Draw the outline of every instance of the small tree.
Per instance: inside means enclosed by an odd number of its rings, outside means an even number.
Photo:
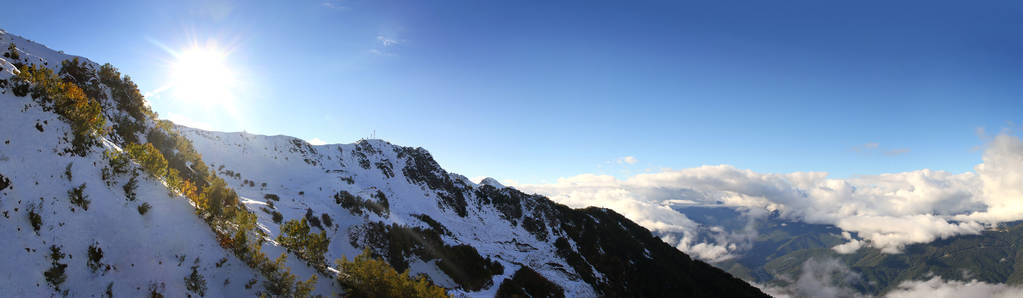
[[[67,166],[66,167],[64,174],[68,181],[72,181],[73,173],[72,175],[72,170],[73,162],[69,162]]]
[[[20,55],[17,48],[13,42],[11,42],[7,48],[7,53],[4,54],[4,57],[7,57],[16,60],[20,59]]]
[[[207,211],[212,218],[220,218],[233,215],[226,212],[233,209],[225,210],[224,206],[234,206],[238,201],[238,196],[233,190],[229,188],[223,180],[217,177],[211,177],[212,181],[210,185],[203,189],[202,194],[198,196],[197,204],[200,210]]]
[[[88,257],[89,259],[87,263],[88,267],[94,272],[99,269],[102,265],[101,260],[103,256],[103,250],[96,244],[92,244],[88,249]]]
[[[311,233],[310,228],[306,220],[304,218],[300,220],[290,220],[281,226],[281,233],[277,239],[281,245],[297,253],[300,258],[315,266],[322,268],[326,266],[323,256],[329,245],[329,240],[323,230],[318,233]]]
[[[443,288],[436,286],[422,276],[415,278],[410,277],[408,270],[400,273],[381,259],[372,257],[367,247],[361,254],[350,261],[343,257],[336,262],[340,271],[338,279],[350,297],[450,297]]]
[[[137,179],[135,175],[132,175],[126,183],[122,187],[125,193],[126,198],[130,201],[134,201],[136,199]]]
[[[88,196],[84,194],[84,190],[87,185],[84,183],[79,186],[68,191],[69,199],[71,203],[76,205],[87,211],[91,201],[87,199]]]
[[[126,150],[131,158],[141,165],[143,169],[154,177],[164,177],[167,173],[167,162],[163,155],[150,143],[142,145],[131,143],[126,146]]]
[[[38,233],[41,227],[42,221],[41,215],[36,212],[34,207],[30,207],[28,211],[28,216],[30,223],[33,228],[34,231]]]
[[[147,202],[144,202],[144,203],[138,206],[137,209],[140,215],[145,215],[151,208],[151,204]]]
[[[61,291],[59,287],[66,279],[65,269],[67,268],[67,264],[58,263],[60,260],[64,258],[65,254],[61,252],[61,248],[55,245],[51,245],[50,250],[51,268],[44,272],[44,276],[47,282],[51,284],[57,291]]]
[[[200,297],[204,297],[207,289],[206,279],[197,271],[198,265],[196,265],[191,267],[191,274],[185,277],[184,280],[187,290],[200,296]]]

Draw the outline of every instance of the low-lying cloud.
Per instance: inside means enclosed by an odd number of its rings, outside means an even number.
[[[1014,297],[1023,297],[1023,288],[1011,286],[1003,284],[993,284],[975,280],[969,281],[946,281],[939,277],[934,277],[926,281],[909,281],[901,283],[896,289],[888,293],[885,297],[892,298],[948,298],[971,297],[1007,298]]]
[[[740,243],[695,241],[701,225],[674,210],[672,206],[705,205],[741,207],[747,210],[776,211],[785,219],[809,223],[834,225],[846,232],[847,243],[834,248],[841,253],[849,253],[866,246],[878,248],[887,253],[899,253],[906,244],[921,243],[962,234],[978,234],[993,223],[1023,219],[1023,142],[1017,137],[1004,134],[993,138],[984,150],[982,163],[976,166],[973,171],[959,174],[925,169],[915,171],[857,177],[848,179],[830,179],[826,172],[799,172],[784,174],[761,173],[722,165],[640,174],[624,179],[606,175],[585,174],[561,179],[551,184],[516,185],[520,190],[544,194],[554,200],[573,207],[597,206],[611,208],[664,237],[665,241],[688,253],[707,260],[720,260],[742,250]]]
[[[853,288],[853,285],[863,282],[860,275],[852,271],[837,259],[827,258],[825,259],[810,259],[804,262],[798,277],[795,281],[790,282],[788,287],[781,288],[775,287],[762,287],[763,291],[774,297],[865,297]]]
[[[823,259],[809,259],[803,263],[797,278],[789,278],[785,287],[758,285],[764,292],[774,297],[782,298],[791,297],[870,297],[857,291],[855,287],[866,285],[861,276],[851,270],[839,260],[831,258]],[[893,289],[881,295],[887,298],[949,298],[972,297],[991,297],[996,298],[1023,297],[1023,288],[1001,284],[995,284],[974,280],[968,281],[946,280],[936,275],[927,280],[917,280],[903,281]]]

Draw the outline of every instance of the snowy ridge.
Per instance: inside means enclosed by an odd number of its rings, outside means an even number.
[[[258,288],[246,289],[245,283],[261,277],[219,245],[209,227],[195,215],[187,200],[170,194],[162,182],[143,174],[138,177],[137,200],[127,200],[122,186],[129,179],[128,175],[114,177],[109,184],[101,178],[101,169],[108,163],[103,156],[103,148],[95,148],[84,157],[63,153],[69,145],[70,126],[53,113],[44,111],[29,97],[16,97],[8,90],[0,90],[0,170],[0,174],[11,184],[0,190],[0,234],[4,241],[0,251],[5,256],[0,281],[5,296],[22,297],[41,297],[54,295],[58,292],[48,284],[43,273],[51,268],[50,247],[57,246],[66,257],[58,262],[66,265],[66,280],[58,286],[72,295],[99,296],[107,292],[120,296],[143,296],[154,290],[163,293],[186,293],[184,281],[194,265],[207,281],[207,296],[252,296]],[[12,63],[28,61],[55,69],[61,61],[76,57],[56,52],[14,35],[0,33],[0,44],[15,43],[21,52],[19,61],[0,56],[0,80],[7,80],[16,73]],[[69,202],[69,190],[85,185],[82,192],[90,202],[87,210]],[[87,265],[89,246],[102,249],[98,267],[95,271]],[[42,223],[36,232],[29,219],[30,211],[39,215]],[[146,202],[152,209],[142,216],[136,208]],[[117,149],[110,141],[103,141],[109,150]],[[64,173],[68,168],[71,174],[69,179]]]
[[[425,149],[397,146],[382,140],[361,140],[353,144],[313,145],[292,137],[206,131],[178,126],[178,132],[189,140],[205,162],[236,191],[245,207],[257,215],[257,226],[269,235],[261,250],[271,257],[286,251],[274,241],[283,222],[305,218],[316,232],[323,229],[331,242],[324,258],[331,266],[334,260],[357,255],[366,247],[398,269],[424,274],[453,294],[472,296],[521,295],[610,296],[762,296],[759,290],[711,266],[691,259],[616,212],[599,208],[571,209],[538,195],[528,195],[487,178],[478,185],[461,175],[445,172]],[[150,176],[133,163],[127,165],[129,174],[110,174],[111,161],[103,151],[119,152],[120,137],[112,133],[97,136],[99,143],[80,155],[71,154],[71,125],[29,96],[15,96],[7,82],[17,73],[14,64],[45,66],[57,73],[62,61],[77,58],[94,71],[100,65],[83,58],[67,55],[0,30],[0,45],[16,43],[18,58],[0,57],[0,192],[0,237],[6,240],[0,249],[8,258],[0,275],[0,287],[13,296],[100,295],[141,296],[154,292],[177,297],[196,292],[187,288],[188,276],[197,274],[205,281],[205,294],[216,297],[255,296],[265,279],[223,247],[208,224],[199,218],[189,200],[169,189],[164,181]],[[332,296],[343,291],[330,272],[321,273],[289,252],[286,267],[300,279],[318,274],[314,295]],[[104,119],[135,119],[114,102],[110,88],[102,85],[100,103]],[[136,122],[146,131],[157,126],[150,118]],[[64,267],[63,280],[46,273]],[[51,247],[61,249],[55,261],[50,255]],[[146,144],[146,134],[129,135]],[[132,197],[129,192],[130,181],[138,181]]]
[[[461,175],[445,172],[424,149],[397,146],[381,140],[361,140],[353,144],[312,145],[300,139],[284,136],[265,136],[242,133],[213,132],[178,126],[178,131],[191,140],[206,162],[219,170],[233,188],[255,209],[268,204],[267,194],[278,196],[281,200],[272,202],[276,210],[266,210],[259,214],[259,224],[273,236],[279,231],[279,225],[273,222],[271,212],[280,212],[285,220],[301,218],[310,212],[315,215],[328,214],[335,226],[325,228],[331,241],[327,260],[354,255],[367,246],[387,258],[388,246],[363,240],[375,237],[366,226],[381,223],[440,230],[446,245],[471,245],[481,256],[501,262],[504,272],[491,276],[491,282],[479,289],[471,289],[455,282],[437,266],[437,260],[423,260],[415,255],[398,256],[407,259],[412,274],[423,273],[440,285],[471,296],[494,296],[503,282],[523,267],[527,267],[558,286],[570,297],[588,297],[606,295],[663,295],[671,290],[687,291],[696,296],[723,292],[708,285],[708,290],[692,289],[708,282],[727,283],[743,296],[756,296],[759,291],[704,263],[692,260],[624,217],[606,209],[594,208],[573,210],[539,195],[527,195],[487,178],[477,185]],[[341,191],[372,199],[375,193],[382,193],[390,205],[386,213],[357,212],[341,206],[334,197]],[[679,281],[659,274],[663,270],[666,275],[681,274]],[[436,223],[420,219],[424,215]],[[649,284],[643,280],[660,279]]]
[[[303,218],[308,208],[318,215],[326,212],[338,226],[326,229],[332,242],[326,256],[328,260],[357,255],[362,250],[349,242],[353,228],[371,221],[379,221],[426,228],[431,226],[414,216],[425,214],[447,228],[453,234],[442,238],[450,245],[468,244],[476,248],[481,255],[493,257],[501,262],[505,269],[503,274],[494,276],[492,286],[473,295],[493,296],[502,280],[511,276],[522,264],[526,264],[552,281],[564,287],[568,296],[595,296],[594,288],[582,281],[574,278],[569,265],[557,256],[552,238],[542,242],[520,226],[510,225],[493,206],[480,204],[478,208],[466,208],[467,216],[459,217],[454,209],[443,204],[436,191],[410,181],[402,171],[406,166],[407,158],[400,155],[411,148],[402,148],[381,140],[363,140],[354,144],[311,145],[299,139],[283,136],[264,136],[241,133],[212,132],[179,126],[178,131],[190,139],[211,167],[220,168],[221,174],[235,173],[241,176],[225,179],[254,210],[267,204],[266,194],[278,195],[281,199],[274,204],[285,220]],[[338,205],[333,197],[340,190],[368,198],[380,190],[389,198],[389,213],[381,216],[368,212],[358,216]],[[458,287],[435,264],[416,260],[411,267],[413,274],[426,273],[438,284],[447,287]],[[258,212],[260,225],[274,237],[280,232],[279,224],[273,222],[270,214]],[[459,175],[451,175],[456,184],[470,192],[482,187]],[[341,179],[353,179],[351,185]],[[359,164],[372,165],[367,169]]]

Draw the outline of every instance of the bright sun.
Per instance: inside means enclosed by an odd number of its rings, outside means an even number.
[[[236,81],[233,73],[227,64],[227,52],[212,46],[206,47],[196,46],[175,54],[176,61],[173,62],[171,72],[171,82],[170,87],[178,99],[205,104],[228,104],[232,99],[232,90],[235,86]]]

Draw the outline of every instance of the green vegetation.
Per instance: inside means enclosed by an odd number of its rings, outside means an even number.
[[[87,266],[94,272],[104,265],[100,262],[103,257],[103,250],[96,244],[92,244],[88,249],[88,259]]]
[[[139,164],[143,169],[154,177],[165,177],[167,174],[167,162],[163,155],[150,143],[142,145],[131,143],[124,147],[129,156]]]
[[[72,181],[72,170],[73,162],[70,162],[66,167],[64,174],[66,179],[69,181]]]
[[[125,148],[125,153],[107,151],[105,155],[110,163],[110,169],[103,168],[103,179],[109,184],[113,176],[127,173],[130,169],[129,160],[135,160],[151,177],[164,180],[172,190],[189,199],[196,207],[196,213],[207,222],[223,247],[230,249],[251,267],[259,269],[270,281],[266,286],[271,295],[291,296],[308,294],[315,280],[283,286],[282,281],[294,282],[294,276],[283,269],[283,259],[271,263],[259,250],[264,233],[254,227],[255,215],[239,202],[237,194],[207,166],[188,140],[176,132],[171,122],[158,120],[157,115],[147,107],[144,97],[130,77],[124,76],[110,64],[102,65],[97,72],[92,66],[77,59],[62,61],[59,76],[46,67],[18,65],[20,73],[9,81],[13,94],[20,97],[30,95],[46,111],[53,111],[70,124],[73,134],[71,149],[65,151],[84,157],[97,142],[97,134],[105,134]],[[128,115],[121,115],[116,111],[107,111],[114,123],[112,130],[105,127],[107,121],[100,100],[108,99],[101,85],[108,87],[117,109]],[[46,273],[47,279],[55,287],[64,281],[63,269],[66,265],[57,266],[59,248],[54,247],[54,267]],[[90,202],[83,192],[85,184],[68,191],[71,202],[86,210]],[[134,201],[137,182],[134,175],[123,187],[127,198]],[[17,59],[18,54],[14,45],[10,44],[5,57]],[[152,207],[147,202],[138,207],[139,214],[144,214]],[[30,221],[36,226],[41,225],[41,217],[30,214]],[[0,180],[0,189],[8,187],[10,182],[5,178]],[[139,144],[139,134],[144,135],[149,143]],[[151,292],[158,295],[160,291],[154,285]],[[156,123],[152,129],[147,123]]]
[[[200,210],[205,211],[207,216],[212,219],[227,218],[233,217],[234,213],[238,212],[239,207],[245,208],[238,206],[239,200],[237,194],[227,186],[225,181],[217,177],[213,177],[213,181],[207,186],[199,196],[197,203]]]
[[[51,245],[50,250],[51,268],[44,272],[44,276],[47,282],[59,292],[60,290],[59,286],[66,280],[66,274],[65,272],[67,265],[58,262],[63,259],[65,255],[57,245]]]
[[[137,209],[137,210],[140,215],[145,215],[151,208],[151,204],[147,202],[144,202],[144,203],[138,206]]]
[[[122,187],[126,197],[130,201],[135,201],[137,196],[136,192],[137,186],[137,179],[134,174]]]
[[[396,224],[386,225],[379,222],[363,225],[367,246],[383,249],[389,263],[399,270],[404,270],[408,268],[407,256],[415,255],[424,261],[437,260],[436,265],[446,274],[465,289],[471,291],[476,291],[492,284],[492,276],[503,273],[503,267],[500,263],[480,255],[476,249],[468,245],[460,245],[450,246],[443,242],[438,231],[423,229],[419,227],[409,227]]]
[[[46,110],[53,110],[70,124],[74,135],[71,152],[83,156],[88,153],[90,147],[97,143],[93,133],[103,131],[105,122],[99,102],[93,98],[88,97],[84,91],[75,83],[62,80],[48,68],[34,65],[26,66],[19,67],[20,72],[14,77],[12,82],[14,86],[12,90],[16,96],[24,96],[30,93],[32,97]]]
[[[11,182],[9,178],[5,177],[2,175],[0,175],[0,190],[3,190],[7,188],[11,185]]]
[[[143,96],[136,85],[129,76],[122,76],[118,70],[108,63],[100,67],[99,73],[99,81],[111,89],[111,95],[117,104],[117,108],[124,111],[134,118],[138,121],[142,121],[147,118],[155,120],[155,114],[145,105],[145,101]]]
[[[327,227],[329,228],[333,226],[333,222],[331,217],[326,213],[322,213],[324,214],[321,214],[322,223]]]
[[[276,239],[281,245],[296,253],[298,257],[308,262],[317,268],[324,269],[326,266],[323,255],[327,250],[329,244],[329,240],[323,230],[318,233],[311,233],[310,228],[305,218],[298,220],[290,220],[281,226],[281,233]]]
[[[379,193],[383,198],[379,203],[375,201],[363,199],[362,197],[356,196],[347,191],[342,190],[334,195],[335,202],[356,215],[362,215],[365,209],[379,216],[384,216],[389,213],[389,206],[387,203],[386,197]],[[374,197],[378,196],[375,193]]]
[[[5,52],[3,56],[11,59],[16,60],[20,59],[20,55],[17,48],[13,42],[9,43],[9,44],[7,48],[7,52]]]
[[[30,207],[28,210],[28,215],[29,221],[34,231],[38,233],[41,227],[42,221],[42,219],[40,215],[36,212],[34,207]]]
[[[336,262],[340,272],[338,279],[346,290],[346,294],[350,297],[449,297],[443,288],[434,285],[424,277],[410,278],[408,269],[400,273],[381,259],[373,258],[366,248],[361,254],[350,261],[343,257]]]
[[[323,226],[322,226],[319,218],[313,215],[313,212],[311,208],[307,208],[307,213],[306,211],[305,218],[306,220],[310,226],[315,227],[321,230],[323,230]]]
[[[191,266],[191,272],[189,276],[184,277],[184,282],[186,286],[186,290],[199,296],[204,298],[207,287],[206,280],[204,276],[198,273],[198,265]]]
[[[113,151],[107,150],[109,151],[105,151],[104,155],[108,161],[114,175],[119,175],[124,174],[128,172],[129,166],[130,157],[126,153]]]
[[[22,67],[22,72],[11,82],[16,96],[32,95],[47,110],[53,110],[68,120],[75,132],[74,153],[84,155],[95,141],[93,132],[107,133],[112,140],[119,141],[125,152],[121,153],[107,151],[106,155],[110,163],[110,173],[104,172],[104,180],[130,171],[129,160],[133,160],[153,178],[162,179],[175,192],[189,199],[196,207],[196,214],[203,218],[215,233],[221,246],[231,250],[250,267],[259,269],[270,281],[265,286],[270,295],[287,296],[308,293],[313,283],[307,281],[284,286],[282,282],[294,283],[295,279],[283,266],[283,258],[272,263],[260,250],[265,233],[255,228],[255,216],[241,204],[236,193],[206,165],[189,140],[177,133],[172,122],[158,120],[157,115],[147,107],[144,97],[130,77],[124,76],[110,64],[102,65],[97,72],[92,66],[77,60],[63,61],[59,79],[48,69],[34,66]],[[118,115],[117,111],[108,111],[114,121],[113,130],[105,130],[103,126],[106,120],[97,99],[107,99],[100,85],[108,86],[116,109],[128,115]],[[134,175],[123,187],[129,200],[134,200],[137,182]],[[79,192],[70,192],[73,202],[80,202],[85,209],[89,202]],[[140,214],[144,214],[152,207],[147,202],[137,207]],[[146,137],[147,143],[138,144],[140,134]],[[159,295],[157,288],[153,287],[152,292]],[[147,123],[155,123],[153,128]]]
[[[83,193],[86,186],[86,184],[84,183],[77,187],[73,188],[67,192],[71,203],[80,207],[84,210],[87,211],[91,201],[87,199],[88,196]]]
[[[95,70],[84,62],[80,62],[78,58],[74,58],[71,60],[65,60],[61,62],[61,68],[58,74],[61,78],[74,84],[83,90],[88,97],[98,100],[106,99],[106,94],[101,87],[100,83],[95,74]]]
[[[290,268],[284,265],[287,255],[283,253],[273,261],[269,261],[267,257],[260,252],[257,245],[252,251],[256,252],[251,260],[259,265],[256,267],[267,280],[264,284],[265,295],[276,297],[308,297],[315,285],[318,278],[315,273],[306,281],[296,282],[296,276],[290,272]]]

